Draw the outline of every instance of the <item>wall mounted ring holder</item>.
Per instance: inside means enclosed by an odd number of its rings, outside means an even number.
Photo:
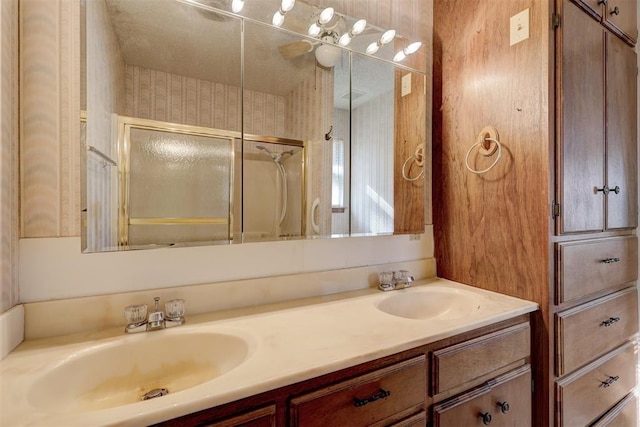
[[[483,174],[489,171],[496,166],[502,155],[502,146],[499,140],[499,136],[497,130],[492,126],[485,126],[478,135],[476,142],[467,151],[465,158],[465,167],[471,172],[475,174]],[[487,157],[491,157],[497,152],[496,158],[490,166],[484,169],[480,170],[473,169],[469,164],[469,156],[475,147],[480,155]]]
[[[402,175],[405,180],[411,182],[415,181],[422,177],[424,173],[424,167],[423,169],[424,161],[424,144],[422,143],[417,145],[416,150],[407,158],[403,164],[402,169]],[[406,168],[410,161],[414,161],[415,165],[422,169],[416,177],[410,178],[407,173]]]

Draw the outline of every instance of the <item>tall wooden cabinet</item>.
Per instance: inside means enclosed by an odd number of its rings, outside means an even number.
[[[535,301],[540,305],[539,315],[535,317],[532,337],[534,397],[534,425],[568,426],[597,424],[636,425],[638,416],[635,405],[638,317],[638,296],[636,285],[638,275],[637,116],[636,0],[514,0],[510,2],[450,0],[434,1],[434,227],[438,276]],[[503,155],[494,168],[483,174],[471,174],[465,166],[465,159],[476,169],[483,169],[494,160],[472,149],[480,130],[489,124],[498,130]],[[529,38],[515,44],[510,44],[509,19],[523,10],[529,10]]]

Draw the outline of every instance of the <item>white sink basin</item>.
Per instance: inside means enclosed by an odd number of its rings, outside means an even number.
[[[165,388],[171,394],[213,380],[240,365],[249,356],[249,344],[243,339],[233,335],[214,333],[177,332],[173,333],[151,332],[123,337],[121,341],[95,346],[75,353],[37,380],[31,388],[27,396],[30,402],[39,409],[55,412],[73,412],[105,409],[141,401],[143,395],[151,390]]]
[[[394,291],[388,296],[378,302],[377,307],[381,311],[395,316],[412,319],[430,319],[453,320],[468,316],[479,310],[484,302],[484,297],[471,291],[440,286],[430,286],[421,288],[412,288],[399,291]]]

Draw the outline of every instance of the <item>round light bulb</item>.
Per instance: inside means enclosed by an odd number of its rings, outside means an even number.
[[[371,55],[376,53],[377,52],[379,48],[379,44],[376,42],[372,42],[366,49],[366,53]]]
[[[363,32],[366,27],[367,23],[368,22],[364,19],[359,19],[361,20],[356,21],[353,26],[351,32],[352,35],[357,35]]]
[[[342,57],[342,53],[340,49],[336,47],[329,44],[323,44],[317,48],[315,52],[315,56],[318,62],[323,66],[327,68],[333,67]]]
[[[380,41],[382,44],[386,44],[390,42],[395,38],[396,32],[395,30],[391,29],[392,30],[388,30],[384,33],[383,34],[380,40]]]
[[[394,56],[393,61],[395,62],[399,62],[405,59],[406,57],[404,51],[400,51]]]
[[[293,8],[295,4],[295,0],[282,0],[281,5],[281,10],[284,12],[288,12]]]
[[[343,47],[348,45],[351,41],[351,35],[348,33],[344,33],[339,39],[338,44]]]
[[[409,44],[404,50],[407,55],[415,53],[421,46],[423,44],[420,42],[416,42]]]
[[[334,14],[334,10],[332,7],[328,7],[323,10],[320,14],[319,21],[320,24],[327,24],[333,18]]]
[[[243,9],[244,5],[244,0],[233,0],[232,3],[232,10],[234,13],[238,13]]]
[[[321,31],[321,27],[316,23],[314,23],[309,27],[308,31],[308,35],[314,37],[318,36],[319,35]]]
[[[279,12],[281,11],[276,11],[273,16],[272,22],[274,26],[279,27],[283,24],[284,20],[284,15]]]

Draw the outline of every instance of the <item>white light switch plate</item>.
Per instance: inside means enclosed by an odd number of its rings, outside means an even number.
[[[520,42],[529,38],[529,8],[509,18],[510,20],[510,47]]]
[[[401,89],[401,96],[405,96],[411,93],[411,73],[408,73],[402,77],[401,84],[402,82]]]

